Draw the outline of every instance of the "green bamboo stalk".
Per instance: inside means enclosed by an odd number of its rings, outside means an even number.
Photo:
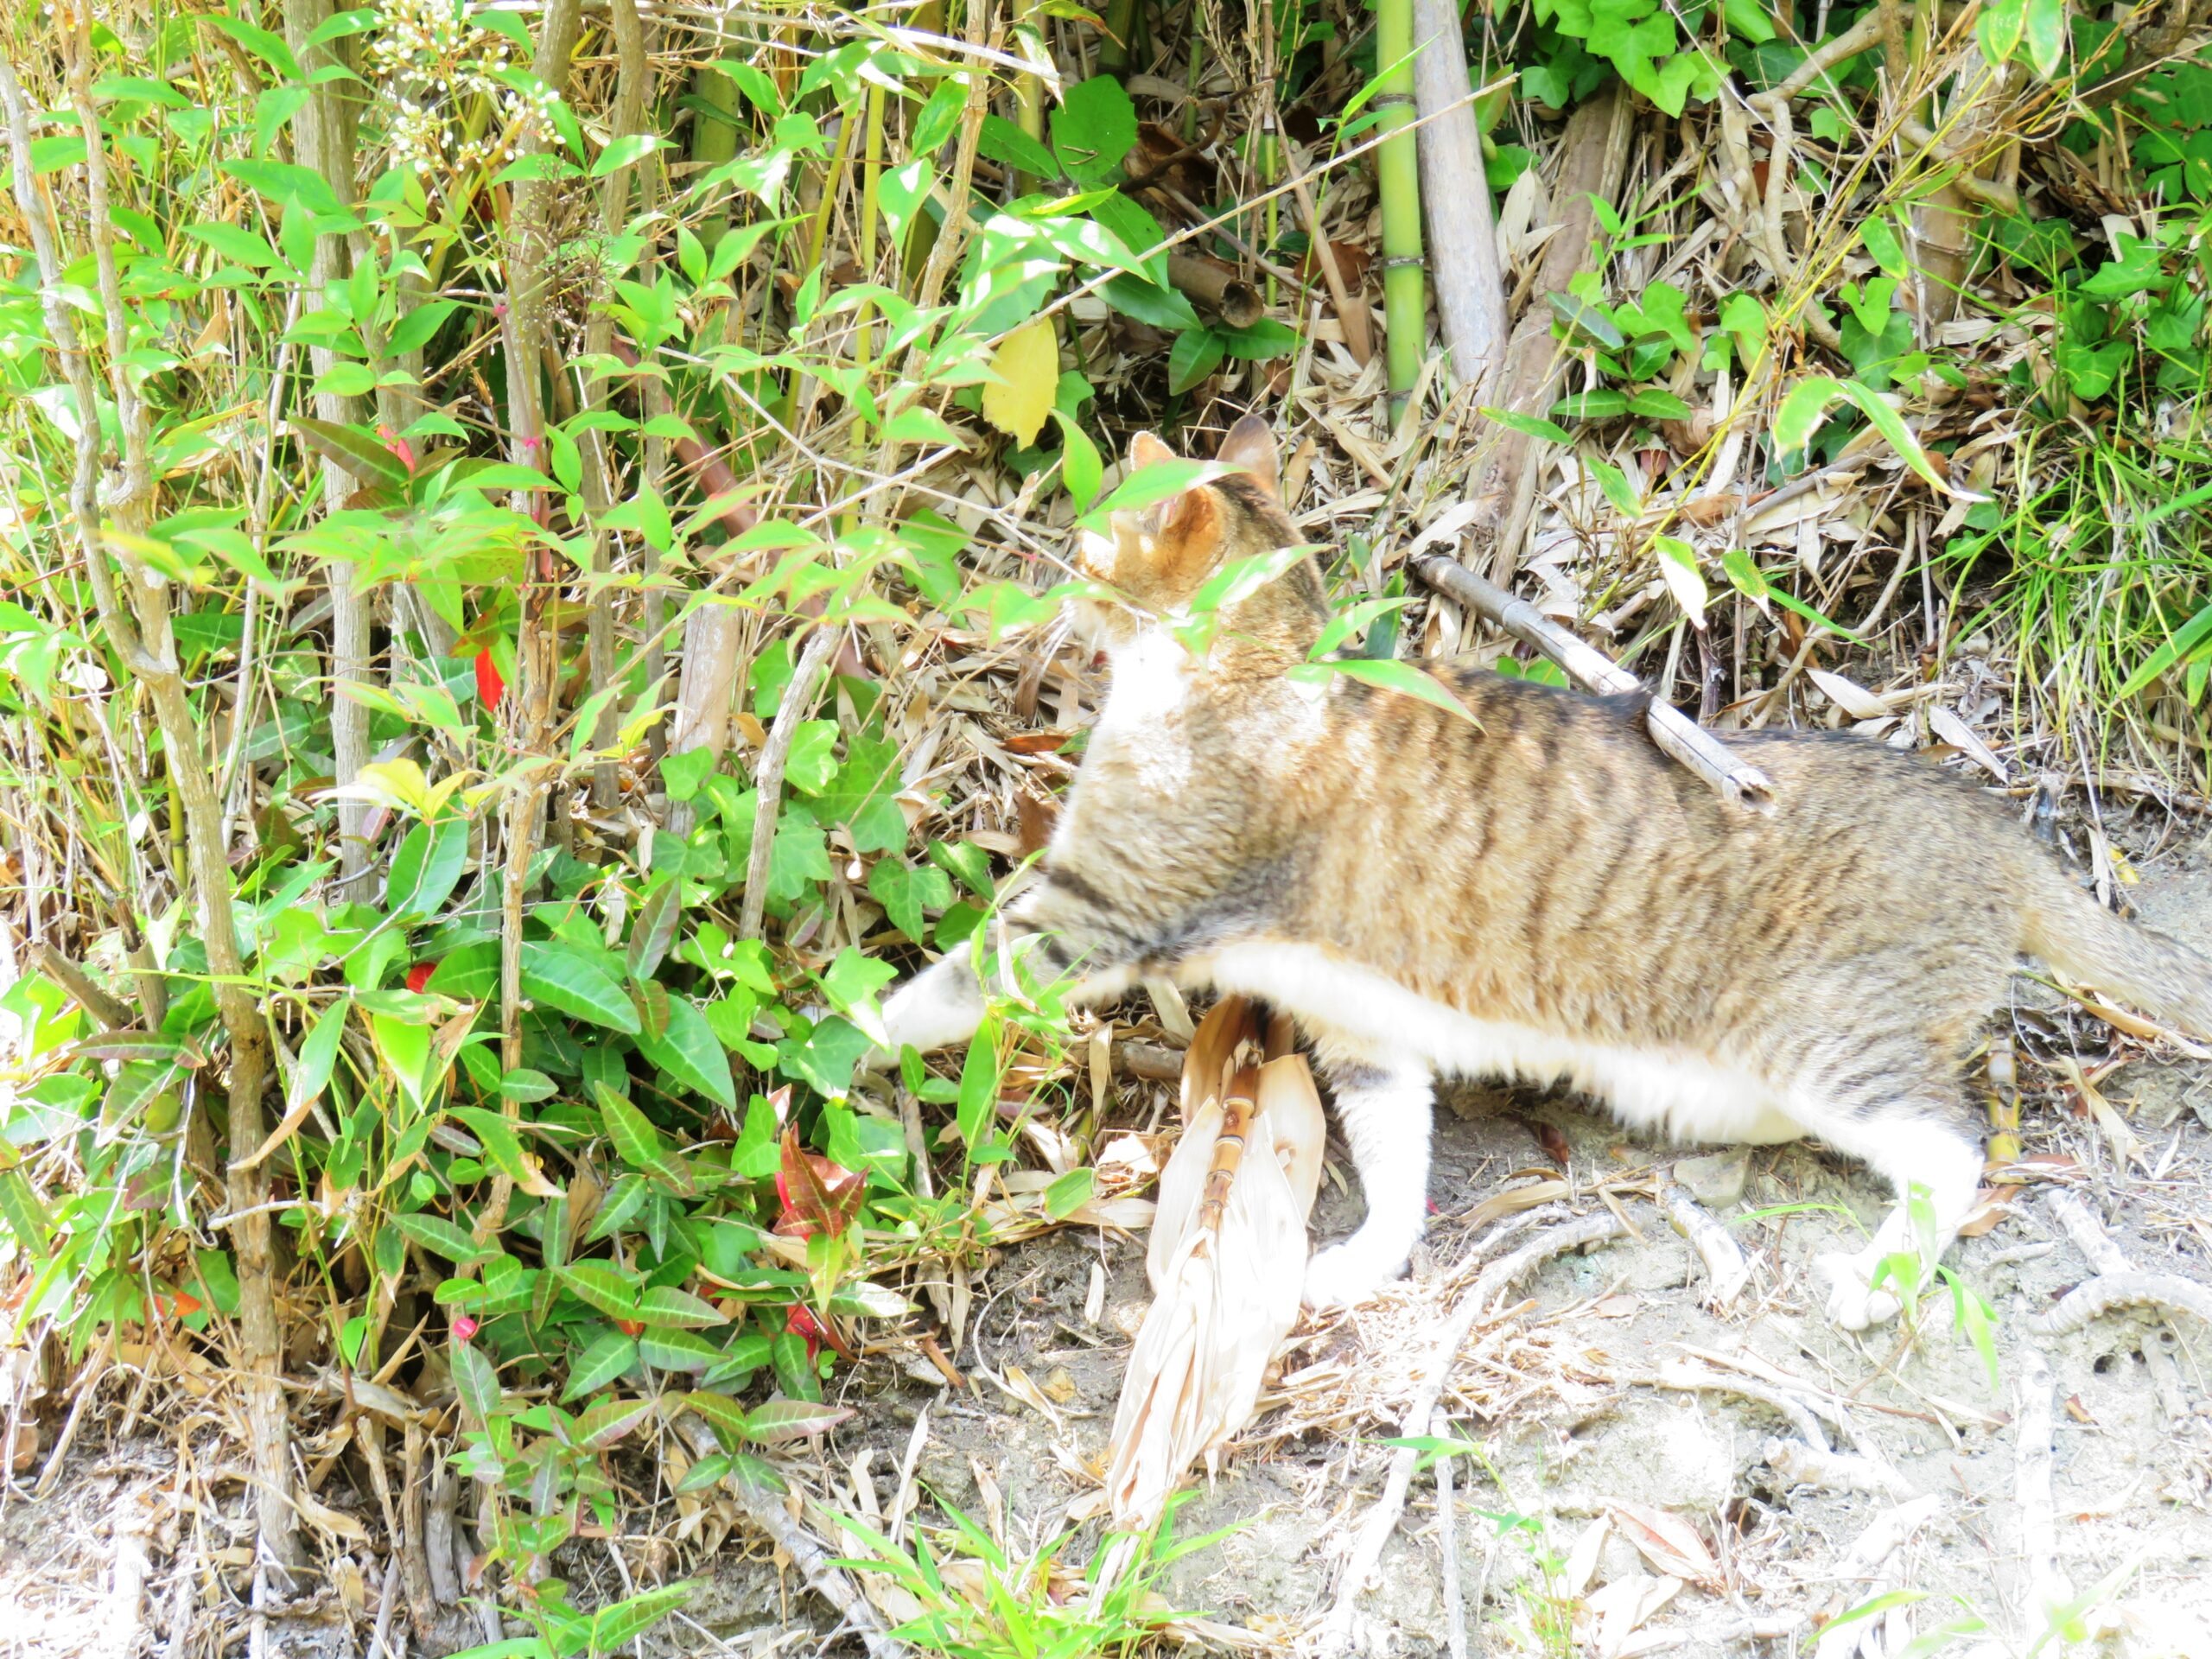
[[[1386,372],[1393,421],[1399,416],[1420,375],[1425,355],[1426,298],[1412,60],[1414,32],[1412,0],[1378,0],[1376,30],[1378,62],[1384,67],[1376,103],[1383,138],[1377,149],[1377,175],[1383,223]]]
[[[1120,78],[1129,69],[1139,22],[1141,0],[1110,0],[1103,13],[1105,32],[1100,41],[1096,63],[1099,73]]]
[[[694,111],[690,149],[691,160],[702,172],[732,161],[737,152],[741,97],[734,79],[715,69],[703,65],[694,72],[690,90],[695,96],[724,118],[717,118],[701,111]],[[729,227],[730,220],[726,195],[724,203],[698,225],[697,232],[701,243],[709,252]]]

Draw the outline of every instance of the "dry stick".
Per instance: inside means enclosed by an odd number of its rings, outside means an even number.
[[[2015,1499],[2021,1516],[2022,1553],[2037,1613],[2066,1601],[2071,1593],[2058,1563],[2053,1485],[2056,1382],[2047,1358],[2040,1350],[2030,1345],[2020,1357],[2017,1394]]]
[[[7,109],[16,195],[40,271],[45,320],[84,419],[69,494],[85,567],[105,635],[152,700],[186,828],[188,867],[217,1006],[231,1049],[227,1088],[232,1145],[256,1146],[264,1135],[261,1099],[269,1065],[265,1028],[245,978],[232,912],[234,888],[220,836],[220,809],[175,651],[167,583],[138,566],[127,542],[117,542],[131,608],[124,609],[112,577],[96,493],[102,441],[92,366],[59,291],[61,267],[58,240],[31,168],[29,112],[11,69],[0,57],[0,101]],[[227,1201],[232,1210],[256,1211],[233,1232],[249,1433],[255,1462],[257,1522],[264,1550],[289,1565],[299,1554],[290,1492],[289,1438],[281,1380],[282,1347],[272,1281],[266,1176],[246,1171],[230,1174]],[[120,532],[143,536],[153,501],[149,454],[150,410],[127,372],[127,315],[122,300],[108,201],[108,156],[92,99],[91,12],[78,14],[69,74],[71,96],[86,144],[87,231],[107,321],[113,392],[124,446],[121,487],[106,504]]]
[[[1449,1452],[1440,1455],[1434,1461],[1439,1541],[1442,1564],[1444,1611],[1446,1623],[1447,1650],[1452,1659],[1468,1659],[1466,1624],[1457,1548],[1453,1458]],[[1441,1436],[1448,1427],[1448,1418],[1440,1409],[1431,1418],[1431,1436]]]
[[[1373,349],[1370,321],[1363,303],[1348,291],[1332,245],[1323,231],[1316,206],[1306,183],[1304,164],[1293,156],[1295,170],[1290,181],[1290,190],[1339,321],[1347,349],[1363,369],[1371,360]]]
[[[903,1659],[909,1649],[883,1631],[874,1611],[843,1569],[836,1565],[821,1542],[796,1522],[774,1494],[763,1491],[734,1474],[723,1478],[721,1487],[748,1519],[795,1563],[809,1587],[828,1602],[861,1640],[871,1659]],[[710,1427],[688,1411],[677,1417],[672,1426],[696,1458],[703,1459],[721,1451]]]
[[[353,566],[344,559],[330,559],[324,565],[332,607],[329,712],[337,785],[350,785],[369,759],[369,709],[340,690],[342,682],[365,683],[370,671],[371,630],[368,598],[356,589]],[[332,81],[310,82],[307,100],[292,121],[296,160],[324,179],[340,203],[350,204],[355,198],[353,126]],[[288,46],[307,73],[340,66],[335,41],[309,41],[314,33],[332,14],[331,0],[283,0],[283,29]],[[361,897],[358,884],[369,871],[370,804],[341,797],[337,801],[342,897]],[[345,235],[332,232],[315,238],[308,283],[320,309],[325,292],[347,280],[353,263]],[[314,399],[319,419],[340,425],[359,425],[367,414],[362,398],[319,391]],[[326,515],[342,510],[357,485],[346,469],[326,454],[321,466]],[[338,360],[332,347],[310,345],[309,361],[318,379],[328,374]]]
[[[545,551],[533,544],[526,551],[518,644],[518,671],[510,721],[517,754],[529,768],[512,785],[508,797],[501,946],[502,1065],[511,1072],[522,1065],[521,972],[523,910],[530,867],[541,829],[545,787],[538,759],[557,694],[558,642],[544,620],[557,586],[543,575]],[[537,380],[545,333],[541,263],[551,238],[551,185],[546,179],[525,179],[516,185],[507,261],[505,337],[512,460],[534,470],[542,458],[543,428]],[[552,0],[545,11],[533,68],[538,79],[555,99],[564,95],[580,26],[580,0]],[[504,1227],[513,1179],[499,1171],[474,1231],[480,1243]],[[532,512],[537,491],[516,492],[516,510]],[[523,143],[524,158],[547,149],[540,132]],[[506,1116],[519,1122],[519,1102],[502,1102]]]
[[[1417,138],[1428,259],[1441,331],[1450,356],[1450,372],[1456,383],[1484,391],[1503,365],[1508,329],[1503,276],[1459,8],[1452,0],[1413,0],[1415,103],[1423,122]]]
[[[1807,1446],[1823,1453],[1830,1449],[1828,1438],[1819,1417],[1807,1401],[1777,1386],[1692,1366],[1679,1359],[1669,1359],[1649,1380],[1653,1386],[1677,1391],[1708,1391],[1727,1393],[1764,1403],[1787,1419]]]
[[[1744,1253],[1728,1230],[1678,1181],[1666,1179],[1659,1185],[1656,1200],[1674,1230],[1691,1243],[1703,1262],[1713,1283],[1705,1301],[1715,1312],[1725,1311],[1749,1281],[1751,1268]]]
[[[1602,694],[1626,694],[1643,690],[1637,677],[1542,616],[1535,607],[1462,565],[1440,555],[1425,555],[1411,562],[1412,572],[1433,588],[1472,610],[1509,634],[1543,653],[1586,689]],[[1646,725],[1654,743],[1730,801],[1758,811],[1771,810],[1772,784],[1764,772],[1738,759],[1713,735],[1666,702],[1653,698],[1646,709]]]
[[[1425,1373],[1401,1425],[1403,1436],[1418,1435],[1430,1421],[1457,1354],[1475,1322],[1497,1293],[1515,1279],[1555,1255],[1619,1236],[1626,1230],[1618,1217],[1606,1211],[1570,1221],[1548,1230],[1484,1269],[1455,1306],[1433,1347]],[[1347,1561],[1336,1600],[1320,1626],[1320,1648],[1324,1653],[1343,1650],[1348,1643],[1356,1603],[1402,1513],[1418,1452],[1410,1446],[1395,1451],[1382,1494],[1363,1521]]]
[[[824,625],[810,639],[793,671],[755,772],[756,811],[741,914],[739,938],[747,941],[760,937],[770,860],[776,830],[785,769],[798,728],[812,702],[820,677],[836,648],[842,630]]]
[[[134,1023],[133,1011],[98,985],[73,961],[49,944],[35,947],[31,956],[37,969],[62,986],[71,997],[105,1030],[111,1032],[124,1030]]]
[[[1214,311],[1231,327],[1249,327],[1264,315],[1265,301],[1257,290],[1237,276],[1235,271],[1208,259],[1173,251],[1167,256],[1170,286]]]
[[[594,425],[582,447],[582,474],[587,511],[594,529],[592,570],[594,580],[588,608],[588,639],[591,696],[600,697],[613,682],[615,650],[612,588],[613,542],[600,523],[613,504],[612,470],[604,433]],[[635,0],[611,0],[610,16],[617,48],[616,92],[611,124],[613,143],[642,130],[650,67]],[[610,813],[617,801],[616,765],[608,753],[616,741],[618,718],[614,698],[607,697],[599,705],[591,741],[603,757],[594,765],[591,794],[594,810]],[[633,163],[615,170],[603,183],[601,220],[602,232],[610,241],[620,233],[629,200]],[[614,323],[602,305],[594,309],[585,329],[584,349],[587,357],[607,355]],[[594,372],[582,390],[587,410],[601,408],[606,397],[605,378]]]
[[[1550,196],[1559,228],[1547,244],[1532,283],[1527,306],[1512,331],[1492,401],[1508,410],[1539,416],[1547,414],[1564,357],[1552,334],[1551,295],[1567,293],[1569,283],[1586,264],[1595,221],[1592,196],[1610,200],[1618,194],[1625,164],[1630,111],[1628,99],[1616,84],[1584,103],[1571,116],[1562,139]],[[1472,479],[1469,494],[1482,505],[1475,521],[1478,556],[1494,582],[1510,581],[1533,508],[1541,449],[1531,434],[1500,427],[1492,449]]]
[[[1903,1502],[1915,1496],[1914,1488],[1893,1468],[1873,1459],[1832,1451],[1800,1440],[1771,1436],[1762,1449],[1767,1464],[1790,1486],[1808,1486],[1827,1491],[1854,1491]]]

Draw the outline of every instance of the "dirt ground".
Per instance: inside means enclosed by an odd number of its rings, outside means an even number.
[[[1178,1535],[1237,1529],[1174,1564],[1163,1591],[1268,1649],[1314,1651],[1352,1539],[1382,1486],[1391,1448],[1481,1228],[1474,1206],[1516,1181],[1565,1180],[1569,1210],[1591,1212],[1607,1183],[1636,1233],[1542,1265],[1461,1350],[1445,1396],[1451,1431],[1480,1450],[1453,1460],[1457,1593],[1472,1653],[2019,1654],[2075,1651],[2212,1656],[2212,1332],[2187,1318],[2107,1312],[2071,1335],[2036,1336],[2029,1321],[2092,1271],[2050,1207],[2053,1191],[2075,1193],[2134,1266],[2212,1284],[2212,1064],[2158,1060],[2025,983],[2017,1018],[2027,1165],[2037,1177],[1948,1260],[1993,1309],[1996,1382],[1937,1293],[1911,1330],[1840,1334],[1821,1318],[1806,1266],[1816,1252],[1855,1243],[1888,1198],[1855,1165],[1804,1145],[1751,1152],[1735,1200],[1726,1159],[1688,1171],[1751,1260],[1750,1284],[1724,1313],[1704,1307],[1707,1268],[1635,1187],[1696,1150],[1644,1146],[1573,1100],[1461,1090],[1440,1116],[1431,1233],[1408,1282],[1349,1317],[1300,1329],[1248,1440],[1180,1514]],[[1079,1570],[1096,1537],[1095,1477],[1145,1291],[1141,1241],[1067,1230],[1007,1250],[979,1288],[957,1363],[969,1388],[930,1387],[889,1357],[843,1374],[842,1399],[859,1412],[824,1447],[807,1517],[882,1511],[910,1467],[924,1524],[947,1502],[980,1518],[1019,1560],[1079,1519],[1065,1559]],[[130,1651],[201,1656],[254,1646],[241,1482],[206,1477],[238,1463],[216,1421],[124,1427],[121,1399],[107,1399],[44,1499],[19,1484],[0,1505],[0,1658]],[[613,1538],[570,1548],[561,1563],[582,1599],[620,1593],[617,1575],[702,1579],[687,1615],[644,1637],[639,1653],[807,1654],[858,1648],[750,1533],[707,1523],[672,1548],[665,1499]],[[1433,1471],[1421,1473],[1349,1631],[1363,1653],[1443,1653],[1449,1617]],[[338,1474],[322,1500],[366,1522],[369,1537],[328,1540],[338,1565],[264,1621],[261,1653],[365,1654],[384,1582],[377,1505]],[[2127,894],[2148,921],[2212,944],[2212,841],[2126,835],[2147,874]],[[134,1635],[106,1620],[111,1578],[134,1538],[145,1541],[150,1619]],[[1361,1212],[1347,1164],[1324,1182],[1318,1239],[1347,1232]],[[1827,1473],[1802,1467],[1779,1443],[1811,1424],[1846,1461]],[[1894,1605],[1815,1637],[1810,1623],[1900,1590]],[[1886,1529],[1898,1546],[1869,1573],[1853,1552]],[[194,1503],[176,1503],[180,1436],[193,1449]],[[2050,1505],[2036,1502],[2036,1442],[2047,1424]]]

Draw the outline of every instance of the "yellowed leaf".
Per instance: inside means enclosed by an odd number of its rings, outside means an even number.
[[[1656,1506],[1624,1500],[1616,1500],[1609,1506],[1616,1526],[1626,1535],[1649,1563],[1661,1573],[1718,1588],[1720,1575],[1713,1556],[1696,1530],[1688,1521]]]
[[[1059,375],[1057,338],[1052,321],[1045,319],[1030,323],[1008,336],[995,352],[989,366],[996,379],[985,385],[982,395],[982,413],[993,424],[1027,448],[1033,443],[1054,404]]]

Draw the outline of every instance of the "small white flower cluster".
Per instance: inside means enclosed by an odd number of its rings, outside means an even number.
[[[496,77],[511,67],[526,67],[511,39],[475,22],[468,0],[385,0],[379,29],[365,48],[365,76],[376,88],[393,164],[424,175],[449,168],[462,172],[512,160],[521,140],[549,127],[554,96],[547,90],[524,94],[500,83]],[[476,94],[489,100],[492,113],[480,135],[468,137],[462,123]]]

